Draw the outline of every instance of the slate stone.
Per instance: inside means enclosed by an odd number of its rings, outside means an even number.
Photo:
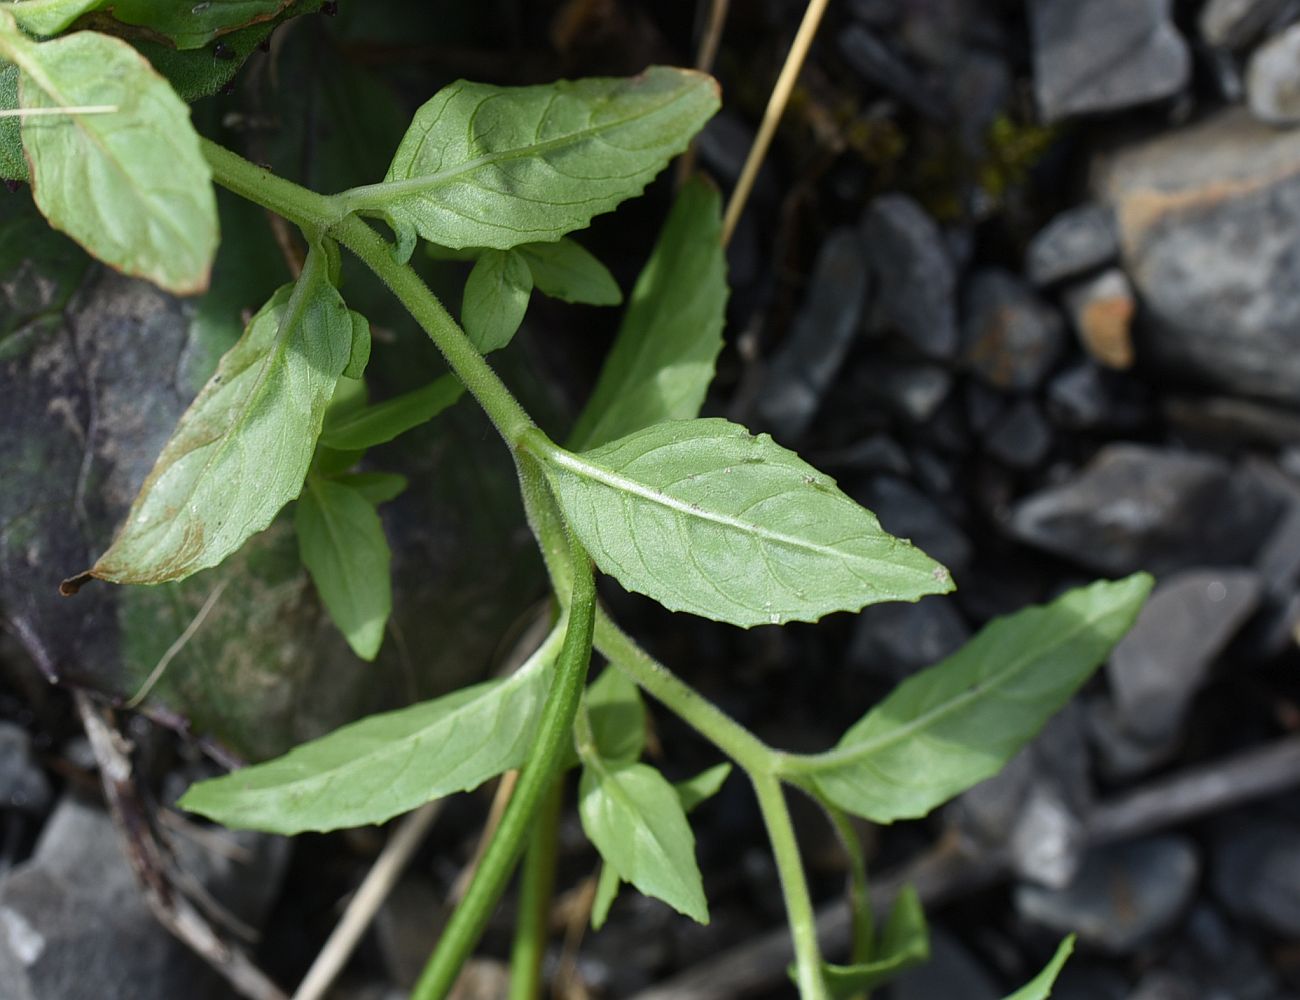
[[[1287,0],[1206,0],[1199,14],[1198,25],[1201,35],[1208,44],[1229,49],[1241,49],[1248,45],[1267,29],[1271,23],[1285,8]]]
[[[839,36],[839,48],[848,64],[864,79],[905,104],[932,118],[941,117],[944,109],[930,81],[903,56],[894,50],[885,39],[862,24],[850,24]]]
[[[938,225],[912,198],[898,193],[877,197],[866,210],[860,226],[876,297],[872,307],[873,324],[902,335],[924,354],[945,359],[955,355],[958,341],[956,314],[956,272]]]
[[[1012,537],[1102,573],[1120,575],[1143,569],[1160,574],[1197,565],[1235,566],[1248,564],[1282,512],[1282,501],[1253,477],[1236,474],[1229,463],[1208,455],[1121,443],[1102,448],[1084,469],[1066,481],[1026,497],[1015,506],[1005,527]]]
[[[986,269],[975,274],[968,284],[965,295],[965,318],[962,335],[963,357],[977,375],[995,387],[1007,390],[1025,390],[1035,388],[1058,362],[1068,342],[1060,314],[1038,296],[1030,286],[1011,273],[1000,269]]]
[[[811,423],[826,390],[840,368],[860,325],[867,283],[867,266],[858,232],[849,226],[834,230],[820,249],[806,297],[784,343],[769,365],[759,403],[759,412],[779,438],[790,440],[802,434]]]
[[[1189,976],[1165,970],[1157,970],[1144,975],[1137,988],[1129,995],[1129,1000],[1200,1000],[1204,995],[1198,983]]]
[[[871,382],[896,412],[914,424],[921,425],[933,418],[950,394],[953,384],[953,376],[946,369],[933,365],[878,362],[869,369]]]
[[[1151,418],[1151,408],[1142,395],[1142,385],[1123,378],[1089,361],[1067,369],[1052,378],[1047,389],[1046,409],[1053,422],[1066,428],[1078,430],[1123,430],[1141,427]]]
[[[1115,267],[1093,277],[1070,285],[1064,292],[1064,300],[1078,338],[1089,355],[1100,364],[1111,369],[1123,370],[1132,367],[1135,357],[1132,328],[1137,310],[1137,302],[1133,288],[1124,272]]]
[[[1058,934],[1077,933],[1082,943],[1113,954],[1128,955],[1176,923],[1193,897],[1200,868],[1199,858],[1192,842],[1184,837],[1165,836],[1133,841],[1090,851],[1069,888],[1055,890],[1033,885],[1019,884],[1014,893],[1015,906],[1022,918]]]
[[[1148,742],[1159,742],[1178,733],[1193,698],[1204,684],[1218,656],[1258,607],[1264,589],[1259,574],[1249,569],[1196,569],[1162,577],[1131,629],[1112,651],[1105,668],[1121,724],[1132,734]]]
[[[895,680],[900,680],[922,668],[935,664],[960,648],[970,636],[970,629],[951,600],[939,596],[925,598],[915,603],[898,602],[878,604],[865,609],[857,617],[849,653],[850,662],[870,672]]]
[[[1118,110],[1177,95],[1188,83],[1191,66],[1189,48],[1171,19],[1171,0],[1030,0],[1029,11],[1033,45],[1035,93],[1042,116],[1051,123],[1074,115]]]
[[[1093,963],[1076,955],[1064,967],[1053,988],[1051,995],[1052,1000],[1128,1000],[1129,986],[1125,977],[1111,969]]]
[[[1300,935],[1300,826],[1283,820],[1260,817],[1247,813],[1234,813],[1215,825],[1212,852],[1212,881],[1216,894],[1226,909],[1240,919],[1291,939]]]
[[[140,894],[110,819],[102,812],[65,798],[52,816],[30,860],[12,871],[0,886],[0,972],[10,971],[0,982],[30,1000],[172,1000],[176,997],[217,1000],[228,995],[215,974],[158,923]]]
[[[1162,739],[1151,741],[1129,731],[1120,718],[1112,701],[1104,697],[1089,699],[1087,717],[1090,736],[1095,750],[1099,772],[1110,782],[1124,782],[1147,774],[1157,767],[1174,760],[1182,744],[1180,735],[1171,734]]]
[[[1256,444],[1273,447],[1284,447],[1300,442],[1300,412],[1277,405],[1238,397],[1197,394],[1193,395],[1167,395],[1161,399],[1161,409],[1166,420],[1183,436],[1214,443],[1227,448],[1238,448],[1246,444]]]
[[[1006,465],[1017,469],[1030,469],[1041,463],[1049,453],[1052,443],[1052,431],[1038,406],[1031,399],[1020,399],[1009,407],[989,428],[984,443],[988,453]]]
[[[1293,405],[1300,380],[1300,144],[1300,130],[1276,130],[1257,122],[1243,109],[1231,109],[1181,129],[1169,130],[1098,159],[1094,169],[1094,187],[1117,214],[1125,268],[1143,303],[1142,347],[1157,372],[1164,377],[1192,378],[1233,395],[1259,396]]]
[[[1058,215],[1033,237],[1027,249],[1025,261],[1027,275],[1035,284],[1043,286],[1082,275],[1110,263],[1118,257],[1119,247],[1113,214],[1107,206],[1093,202],[1089,202]]]
[[[1249,60],[1246,76],[1248,103],[1252,114],[1261,121],[1273,125],[1292,125],[1300,121],[1300,25],[1295,25],[1270,39],[1254,51]]]
[[[1087,832],[1083,820],[1050,785],[1040,785],[1032,789],[1018,817],[1009,841],[1013,870],[1024,881],[1054,889],[1065,889],[1076,876],[1082,863],[1087,839]]]
[[[12,722],[0,721],[0,810],[11,809],[34,815],[44,814],[50,803],[51,789],[47,777],[33,756],[30,737],[26,730]]]
[[[877,476],[853,494],[856,500],[877,515],[884,530],[898,537],[909,539],[934,559],[940,562],[956,575],[969,564],[972,554],[971,542],[956,524],[930,498],[902,479],[890,476]]]

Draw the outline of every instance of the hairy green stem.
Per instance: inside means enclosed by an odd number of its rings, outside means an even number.
[[[440,1000],[447,994],[478,939],[517,862],[535,818],[538,806],[562,767],[591,657],[595,599],[594,582],[586,555],[575,543],[572,557],[574,571],[565,638],[554,669],[554,677],[544,705],[535,738],[499,826],[488,845],[464,898],[457,906],[413,992],[410,1000]]]
[[[539,1000],[541,993],[541,972],[546,943],[549,913],[553,894],[557,864],[559,819],[563,800],[563,784],[556,779],[552,784],[540,808],[531,832],[523,864],[517,920],[510,961],[510,982],[508,1000]]]
[[[829,1000],[830,995],[824,978],[822,957],[818,940],[815,916],[792,823],[780,781],[771,775],[750,773],[750,777],[761,809],[777,865],[795,950],[797,984],[802,1000]]]
[[[342,209],[333,198],[319,194],[274,174],[216,143],[200,138],[201,150],[211,169],[217,183],[243,198],[293,222],[311,238],[317,238],[342,217]]]

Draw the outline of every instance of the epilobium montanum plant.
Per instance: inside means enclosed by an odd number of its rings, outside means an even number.
[[[43,216],[106,264],[181,295],[204,290],[218,240],[213,181],[297,226],[308,248],[300,275],[266,301],[180,420],[109,549],[66,589],[95,578],[124,585],[174,582],[223,561],[291,504],[302,558],[330,615],[360,658],[376,656],[390,609],[389,552],[376,507],[403,490],[401,476],[353,471],[362,452],[433,418],[468,390],[508,448],[559,610],[551,633],[515,674],[346,726],[272,761],[191,787],[181,806],[227,825],[289,834],[375,824],[518,768],[516,788],[466,894],[437,943],[414,997],[445,995],[527,845],[539,805],[567,770],[577,767],[580,822],[604,861],[593,918],[599,926],[623,882],[701,922],[709,917],[687,812],[718,789],[734,763],[754,789],[774,852],[796,952],[793,979],[808,1000],[863,994],[927,955],[926,925],[914,892],[904,892],[879,933],[871,924],[862,854],[848,817],[883,823],[920,816],[999,770],[1092,673],[1133,620],[1151,585],[1147,576],[1094,584],[989,624],[962,650],[904,682],[823,753],[793,754],[765,745],[646,653],[595,601],[594,569],[674,610],[741,627],[802,621],[952,590],[948,571],[906,541],[891,536],[829,478],[774,441],[725,420],[697,417],[720,345],[726,292],[718,194],[699,179],[685,183],[637,285],[592,398],[563,445],[543,434],[484,358],[511,341],[534,290],[572,303],[618,305],[618,284],[570,235],[644,189],[719,107],[716,83],[701,73],[657,66],[631,79],[590,79],[514,89],[457,81],[420,107],[382,180],[333,195],[315,193],[268,172],[196,134],[184,101],[221,86],[239,60],[210,57],[213,40],[241,59],[275,22],[251,23],[248,7],[280,19],[319,3],[184,4],[184,19],[160,5],[115,0],[113,18],[150,27],[176,45],[158,71],[131,43],[94,30],[60,34],[103,0],[0,2],[1,163],[7,176],[27,178]],[[368,320],[349,308],[338,286],[341,250],[354,254],[388,286],[445,357],[452,373],[380,405],[355,405],[371,349]],[[842,835],[853,866],[854,949],[847,966],[823,961],[785,789],[811,796]],[[675,787],[645,760],[645,693],[683,719],[731,761]],[[457,322],[406,262],[421,240],[432,253],[473,261]],[[537,990],[536,939],[515,968],[517,996]],[[1071,945],[1067,940],[1051,965],[1015,997],[1045,997]],[[610,667],[588,684],[593,649]],[[540,922],[522,920],[520,934],[540,936]]]

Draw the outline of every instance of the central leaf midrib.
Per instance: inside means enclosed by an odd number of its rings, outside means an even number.
[[[765,528],[757,524],[702,507],[698,507],[671,495],[605,468],[582,460],[579,456],[557,449],[546,454],[547,461],[574,475],[619,492],[627,493],[696,520],[705,521],[773,544],[806,551],[821,557],[841,560],[850,559],[867,563],[874,563],[879,561],[824,544]],[[717,469],[706,469],[704,474],[715,473]],[[857,534],[846,541],[865,537]]]
[[[991,695],[1013,678],[1024,672],[1032,662],[1043,655],[1041,651],[1026,654],[1023,658],[1014,662],[993,678],[969,687],[956,697],[873,740],[831,750],[808,759],[807,763],[798,771],[816,776],[822,772],[831,772],[860,762],[935,724],[974,701]],[[1115,607],[1109,607],[1094,616],[1080,619],[1076,627],[1061,634],[1057,644],[1071,641],[1079,634],[1096,626],[1097,622],[1117,612]]]
[[[684,94],[679,92],[669,100],[624,118],[594,126],[538,143],[505,151],[490,153],[465,162],[455,167],[431,174],[397,180],[390,180],[353,189],[349,198],[355,206],[372,209],[382,209],[390,199],[413,194],[423,194],[449,184],[463,175],[487,166],[527,157],[539,157],[564,145],[582,142],[657,113],[681,100]]]

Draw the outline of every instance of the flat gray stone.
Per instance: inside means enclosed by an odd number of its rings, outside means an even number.
[[[1258,607],[1263,591],[1260,575],[1249,569],[1195,569],[1162,578],[1132,628],[1114,648],[1105,667],[1122,726],[1132,734],[1148,742],[1159,742],[1178,734],[1193,698],[1204,684],[1218,656]]]
[[[1223,905],[1239,918],[1278,934],[1293,938],[1300,935],[1300,826],[1279,820],[1264,819],[1241,813],[1224,818],[1215,829],[1212,858],[1214,888]]]
[[[1157,372],[1196,380],[1234,395],[1261,396],[1294,405],[1300,380],[1300,130],[1275,130],[1255,120],[1245,109],[1232,109],[1182,129],[1169,130],[1098,159],[1094,171],[1094,188],[1116,213],[1125,269],[1143,302],[1141,343]]]
[[[26,730],[12,722],[0,721],[0,810],[11,809],[38,815],[44,812],[50,804],[51,792],[49,781],[33,756],[30,737]]]
[[[1029,11],[1032,31],[1036,98],[1044,119],[1052,123],[1074,115],[1118,110],[1177,95],[1188,83],[1191,66],[1189,48],[1171,19],[1171,0],[1030,0]]]
[[[1176,923],[1193,897],[1201,865],[1191,840],[1171,836],[1145,839],[1090,851],[1069,888],[1055,890],[1033,885],[1018,885],[1014,895],[1015,906],[1023,918],[1058,934],[1077,933],[1082,943],[1114,954],[1129,954]]]
[[[1160,574],[1199,565],[1248,565],[1282,511],[1283,501],[1251,476],[1240,474],[1224,460],[1203,454],[1122,443],[1103,447],[1083,470],[1061,484],[1041,490],[1015,504],[1006,526],[1012,537],[1100,572],[1120,575],[1143,569]]]
[[[1006,390],[1025,390],[1035,388],[1054,367],[1066,349],[1067,337],[1061,316],[1024,281],[1007,271],[990,267],[976,273],[968,283],[965,294],[965,319],[962,332],[962,355],[976,375],[995,387]]]
[[[869,275],[861,241],[856,229],[842,226],[828,237],[818,254],[808,292],[786,340],[769,365],[759,405],[759,412],[779,438],[789,440],[800,436],[812,422],[827,388],[840,368],[859,329]]]
[[[1274,125],[1290,125],[1300,122],[1300,25],[1295,25],[1264,43],[1251,55],[1246,76],[1247,97],[1251,113],[1261,121]]]
[[[1027,275],[1036,285],[1046,285],[1081,275],[1110,263],[1118,257],[1119,247],[1113,215],[1109,207],[1093,202],[1089,202],[1058,215],[1033,237],[1027,249],[1025,263]]]
[[[876,296],[872,309],[872,324],[902,335],[924,354],[941,358],[953,357],[958,345],[955,292],[958,277],[939,226],[913,199],[900,193],[881,196],[868,205],[860,226]]]

